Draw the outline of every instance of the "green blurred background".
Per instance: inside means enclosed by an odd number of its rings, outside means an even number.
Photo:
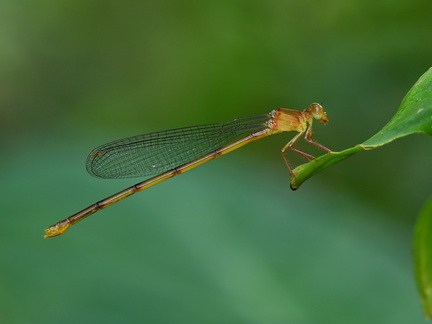
[[[1,181],[0,254],[0,323],[424,323],[413,277],[411,243],[415,218],[432,189],[430,138],[423,135],[409,136],[377,150],[359,154],[315,176],[294,193],[289,189],[289,173],[278,151],[294,134],[284,134],[264,139],[130,198],[99,213],[72,228],[65,236],[43,241],[44,228],[140,180],[100,180],[88,176],[83,165],[89,150],[108,141],[141,133],[186,126],[227,121],[240,116],[264,113],[279,107],[302,109],[314,101],[323,103],[331,121],[327,126],[316,125],[315,133],[320,142],[336,151],[361,143],[380,129],[393,115],[406,92],[432,64],[432,2],[400,0],[310,1],[293,0],[193,1],[40,1],[6,0],[0,1],[0,177]]]

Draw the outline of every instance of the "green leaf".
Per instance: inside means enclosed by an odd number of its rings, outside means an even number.
[[[425,314],[428,318],[432,318],[432,251],[430,247],[432,246],[432,196],[424,207],[419,216],[416,224],[414,236],[414,265],[417,284],[422,300]]]
[[[297,189],[301,184],[313,175],[331,166],[360,151],[373,149],[389,143],[398,138],[415,133],[425,133],[432,136],[432,67],[414,84],[403,100],[398,110],[391,120],[376,134],[364,142],[353,147],[340,152],[333,152],[322,156],[308,163],[301,165],[294,169],[290,184],[293,190]]]

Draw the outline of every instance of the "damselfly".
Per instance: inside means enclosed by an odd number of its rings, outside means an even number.
[[[315,157],[294,147],[297,140],[303,135],[306,141],[326,151],[331,152],[328,148],[312,140],[312,125],[314,119],[324,124],[329,121],[322,106],[315,102],[303,111],[280,108],[265,114],[239,118],[225,123],[188,127],[140,135],[118,140],[98,147],[89,154],[86,164],[88,172],[95,177],[104,178],[117,178],[154,176],[146,180],[136,184],[96,203],[73,215],[47,228],[45,238],[49,238],[63,234],[70,226],[84,219],[97,211],[105,208],[129,196],[196,167],[215,158],[228,153],[246,144],[270,135],[292,131],[298,132],[282,149],[282,155],[291,175],[295,176],[285,153],[287,149],[293,150],[309,161]]]

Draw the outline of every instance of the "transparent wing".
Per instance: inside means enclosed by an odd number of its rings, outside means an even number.
[[[270,120],[269,114],[239,118],[225,123],[188,127],[133,136],[102,145],[91,151],[86,162],[86,168],[91,175],[101,178],[120,178],[149,176],[162,173],[195,159],[231,142],[242,136],[267,128],[266,121]]]

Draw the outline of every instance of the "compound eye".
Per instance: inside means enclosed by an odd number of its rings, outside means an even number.
[[[318,120],[319,120],[323,117],[325,113],[323,108],[320,104],[316,103],[314,103],[310,105],[309,110],[312,114],[315,119]]]
[[[323,124],[325,124],[328,122],[328,118],[325,112],[323,107],[320,104],[316,103],[312,103],[309,107],[308,109],[311,114],[312,114],[313,118]]]

